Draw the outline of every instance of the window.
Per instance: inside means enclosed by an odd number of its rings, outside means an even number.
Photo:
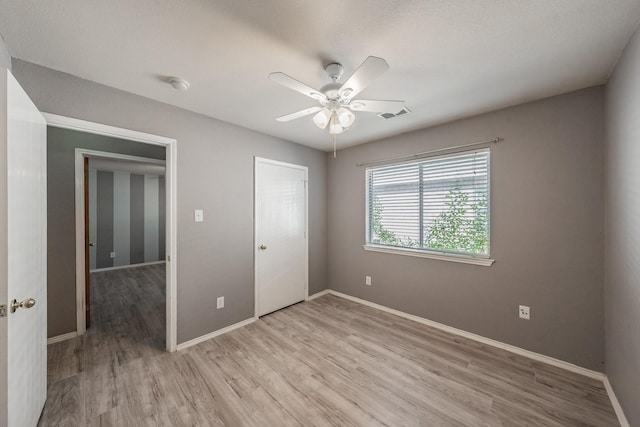
[[[366,245],[402,249],[415,252],[434,253],[480,258],[489,258],[489,167],[490,149],[477,150],[434,157],[398,164],[371,167],[366,170],[367,186],[367,230]]]

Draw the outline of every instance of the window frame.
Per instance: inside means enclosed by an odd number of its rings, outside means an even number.
[[[387,162],[366,167],[364,175],[365,183],[365,243],[362,248],[367,251],[409,256],[464,263],[485,266],[490,266],[496,261],[491,256],[491,149],[487,147],[475,149],[455,151],[442,154],[427,155],[413,158],[409,160],[394,162]],[[370,170],[374,169],[418,163],[427,159],[445,158],[461,154],[475,153],[476,152],[487,152],[487,254],[475,254],[450,251],[442,251],[426,248],[412,248],[381,244],[369,242],[371,230],[371,213],[369,185],[369,174]],[[420,223],[420,227],[425,226]]]

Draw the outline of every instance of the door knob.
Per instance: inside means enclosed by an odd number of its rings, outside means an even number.
[[[12,314],[13,313],[19,308],[26,308],[24,309],[32,308],[36,303],[35,299],[31,298],[30,298],[19,302],[15,299],[11,302],[10,310]]]
[[[93,248],[94,244],[93,242],[89,242],[88,244],[91,248],[92,246]]]
[[[265,250],[267,249],[266,245],[263,244],[259,246],[260,251],[261,250]]]

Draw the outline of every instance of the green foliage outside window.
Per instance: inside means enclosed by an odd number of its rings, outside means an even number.
[[[374,198],[373,203],[373,218],[371,218],[372,224],[372,235],[378,239],[380,244],[396,246],[401,246],[400,242],[397,238],[394,233],[384,228],[382,224],[382,217],[383,207],[377,198]]]
[[[477,202],[469,204],[469,194],[462,192],[459,187],[452,188],[446,198],[447,210],[441,213],[427,230],[425,234],[425,248],[479,254],[488,254],[488,224],[487,193],[476,193]],[[467,215],[470,209],[473,214]]]
[[[429,249],[479,254],[488,254],[488,206],[487,193],[476,193],[476,200],[473,204],[469,202],[469,194],[462,191],[459,186],[454,186],[448,193],[445,204],[448,208],[439,214],[430,226],[425,226],[424,233],[424,241],[422,245],[417,241],[407,237],[401,238],[385,228],[382,223],[383,206],[376,198],[373,202],[372,233],[380,244],[400,247]]]

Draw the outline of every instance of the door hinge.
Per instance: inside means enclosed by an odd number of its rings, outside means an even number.
[[[6,304],[2,304],[1,306],[0,304],[0,317],[6,317],[7,315],[7,306]]]

